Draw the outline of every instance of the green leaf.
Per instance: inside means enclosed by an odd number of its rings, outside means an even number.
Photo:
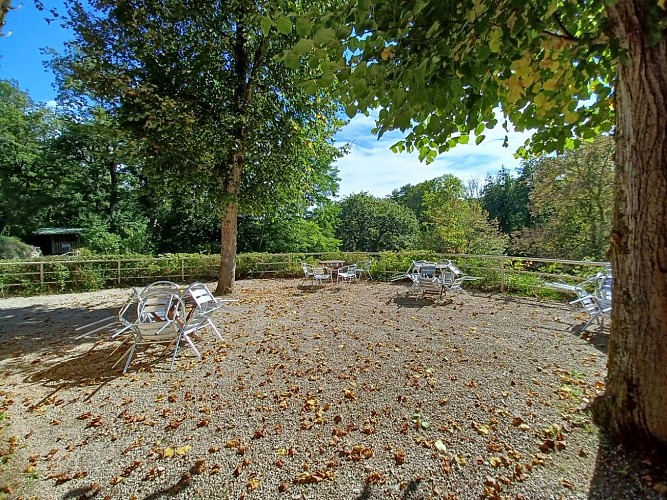
[[[350,104],[344,108],[347,116],[351,119],[356,115],[357,111],[357,109],[355,105],[354,104]]]
[[[303,86],[304,91],[308,93],[313,95],[318,93],[319,89],[317,82],[311,80],[309,81],[304,83]]]
[[[468,144],[469,142],[469,135],[460,135],[458,138],[458,142],[461,144]]]
[[[292,33],[292,24],[290,19],[286,16],[282,16],[277,19],[276,23],[276,27],[279,32],[286,35]]]
[[[476,137],[475,144],[478,145],[485,139],[485,135],[479,135]]]
[[[499,52],[501,44],[502,32],[500,28],[494,28],[491,32],[488,45],[490,50],[495,53]]]
[[[490,47],[482,43],[477,48],[477,54],[480,61],[482,61],[486,60],[489,56],[491,52],[491,51]]]
[[[268,36],[270,33],[271,28],[272,24],[271,19],[265,16],[260,20],[260,26],[262,33],[264,36]]]
[[[335,40],[335,31],[330,28],[320,28],[316,33],[313,38],[313,43],[319,46]]]
[[[438,30],[441,24],[437,21],[435,21],[431,26],[426,33],[426,37],[427,39],[432,37]]]
[[[289,68],[295,70],[299,69],[299,68],[301,64],[301,58],[297,55],[293,53],[288,53],[285,57],[285,65]]]
[[[318,81],[318,85],[320,88],[324,88],[328,87],[332,85],[334,80],[334,75],[330,74],[324,74]]]
[[[474,131],[475,135],[479,136],[480,135],[481,135],[485,128],[484,123],[479,123],[481,124],[478,124]]]
[[[313,41],[307,38],[301,38],[292,50],[296,55],[301,56],[309,52],[313,45]]]
[[[307,37],[310,33],[312,29],[313,24],[308,18],[300,17],[296,19],[295,25],[297,34],[302,37]]]

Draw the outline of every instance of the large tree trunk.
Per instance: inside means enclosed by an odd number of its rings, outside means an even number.
[[[617,128],[616,133],[616,192],[611,247],[611,260],[614,272],[612,326],[609,350],[607,392],[596,409],[601,422],[614,437],[633,445],[667,448],[667,127],[667,41],[663,32],[657,44],[649,44],[649,23],[656,22],[655,14],[649,14],[648,7],[656,3],[637,0],[619,0],[615,5],[606,7],[613,33],[628,53],[618,63],[616,91]]]
[[[236,149],[231,152],[229,162],[231,171],[227,180],[227,184],[225,190],[230,200],[227,205],[224,212],[221,228],[221,249],[220,272],[218,283],[215,294],[219,295],[230,294],[234,292],[235,276],[235,270],[237,247],[237,235],[238,229],[237,225],[238,207],[237,197],[239,193],[240,180],[245,161],[245,152],[241,144]]]

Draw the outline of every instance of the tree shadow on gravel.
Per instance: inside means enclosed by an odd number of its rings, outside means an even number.
[[[525,297],[500,294],[485,294],[484,297],[489,300],[501,302],[505,304],[509,304],[538,305],[546,309],[563,310],[568,310],[569,308],[568,304],[563,304],[548,300],[535,297]]]
[[[56,349],[76,347],[94,341],[95,337],[77,338],[84,331],[76,331],[77,328],[108,317],[114,315],[118,309],[113,305],[108,309],[90,309],[79,307],[46,308],[38,305],[33,306],[7,309],[0,313],[0,358],[15,358],[28,354],[34,354],[51,353]]]
[[[601,437],[593,476],[588,489],[588,496],[589,500],[628,499],[639,498],[649,500],[655,500],[667,498],[667,457],[660,456],[653,452],[644,454],[639,454],[612,442],[605,435]]]
[[[77,356],[54,363],[43,369],[39,369],[37,364],[37,370],[26,378],[25,383],[38,383],[52,391],[32,406],[38,407],[44,404],[50,404],[59,391],[72,388],[86,389],[86,401],[92,399],[95,394],[107,384],[121,376],[122,367],[113,369],[113,365],[120,355],[116,356],[110,356],[116,348],[116,344],[105,344],[102,348],[98,348],[101,343],[97,343],[89,350]]]
[[[608,354],[609,340],[609,334],[610,332],[608,328],[600,326],[596,329],[590,328],[584,331],[585,321],[580,324],[574,325],[567,330],[575,336],[584,340],[604,354]]]
[[[453,299],[449,298],[439,299],[423,297],[414,297],[402,295],[399,295],[387,301],[387,304],[392,303],[396,304],[399,308],[403,307],[420,309],[424,307],[435,306],[446,306],[453,303]]]

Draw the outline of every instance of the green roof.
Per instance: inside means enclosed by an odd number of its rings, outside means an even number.
[[[79,235],[87,230],[84,228],[56,228],[53,227],[49,228],[39,228],[32,233],[35,235],[63,235],[74,234]]]

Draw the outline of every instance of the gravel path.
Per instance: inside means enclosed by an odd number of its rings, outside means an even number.
[[[245,280],[237,283],[237,302],[226,305],[216,316],[224,341],[207,332],[196,342],[203,354],[201,362],[183,347],[174,371],[156,349],[138,354],[125,377],[111,367],[119,354],[109,357],[117,343],[99,339],[75,340],[75,327],[105,316],[125,300],[126,290],[0,300],[0,409],[6,416],[0,446],[6,462],[0,478],[5,493],[17,498],[278,498],[282,499],[553,498],[660,498],[666,478],[603,440],[583,407],[604,389],[607,335],[603,329],[584,339],[578,332],[584,318],[568,304],[483,293],[458,294],[439,302],[406,297],[404,285],[369,283],[330,286],[313,290],[291,280]]]

